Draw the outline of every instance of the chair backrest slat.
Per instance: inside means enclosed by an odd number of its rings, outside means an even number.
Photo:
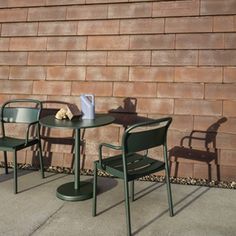
[[[3,118],[4,122],[9,123],[31,123],[37,121],[38,121],[40,109],[36,108],[31,108],[25,107],[27,108],[19,107],[8,107],[3,109]]]
[[[167,132],[169,126],[172,120],[171,116],[166,118],[159,119],[152,121],[146,122],[138,124],[135,125],[126,130],[123,137],[123,145],[125,149],[125,153],[128,153],[137,152],[149,149],[155,147],[157,147],[164,144],[166,140]],[[147,130],[138,130],[141,128],[147,128]]]
[[[1,109],[0,116],[1,116],[1,120],[5,123],[30,123],[38,121],[42,107],[42,103],[40,101],[32,99],[17,99],[13,100],[10,100],[4,103]]]

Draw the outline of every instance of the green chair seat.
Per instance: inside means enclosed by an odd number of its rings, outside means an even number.
[[[171,189],[169,178],[169,161],[167,155],[167,141],[166,143],[168,129],[172,121],[172,117],[164,118],[136,124],[126,129],[122,138],[122,144],[119,146],[115,146],[111,144],[103,143],[99,145],[99,160],[94,162],[94,173],[93,196],[93,216],[96,216],[97,196],[97,173],[98,169],[106,172],[116,177],[123,179],[124,183],[126,213],[127,229],[127,235],[130,236],[131,232],[130,206],[129,201],[129,191],[131,191],[131,200],[134,201],[134,180],[165,169],[166,178],[167,192],[170,216],[173,216],[173,209]],[[159,158],[152,158],[148,151],[150,149],[158,148],[162,146],[164,161],[160,161]],[[111,156],[105,158],[103,154],[103,148],[105,147],[120,151],[120,154]],[[129,190],[129,186],[127,182],[131,182],[131,189]]]
[[[126,159],[127,163],[127,177],[128,181],[134,180],[144,176],[145,175],[151,174],[161,170],[165,169],[165,163],[161,161],[148,157],[143,158],[143,155],[141,155],[137,153],[133,153],[128,155]],[[101,165],[99,161],[97,161],[97,166],[98,168],[108,172],[114,174],[114,176],[124,179],[123,163],[122,159],[122,155],[117,155],[104,159]]]
[[[21,139],[12,137],[2,137],[4,138],[0,138],[0,150],[3,151],[9,151],[20,150],[29,146],[30,146],[34,145],[38,143],[38,139],[36,139],[28,140],[27,144],[25,143],[25,139]]]

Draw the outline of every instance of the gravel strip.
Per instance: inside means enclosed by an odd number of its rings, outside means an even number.
[[[212,180],[210,181],[206,179],[198,179],[189,177],[185,178],[181,177],[171,177],[170,179],[171,183],[177,184],[190,185],[202,186],[211,187],[221,188],[232,189],[236,189],[236,181],[220,181]],[[74,170],[70,168],[58,167],[49,166],[46,170],[48,172],[58,173],[73,174]],[[139,180],[144,181],[158,182],[162,182],[166,181],[164,176],[150,175],[139,179]],[[18,164],[18,168],[20,169],[33,170],[38,170],[38,169],[29,164]],[[89,169],[84,169],[80,170],[81,175],[85,175],[92,176],[93,174],[93,170]],[[100,176],[107,177],[112,177],[112,176],[102,171],[98,171],[98,175]],[[13,164],[14,163],[9,163],[9,168],[12,168]],[[0,163],[0,167],[4,167],[4,163]]]

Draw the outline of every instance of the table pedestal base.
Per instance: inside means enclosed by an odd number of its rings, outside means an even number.
[[[74,182],[65,183],[57,188],[57,197],[63,200],[70,201],[78,201],[85,200],[93,197],[93,184],[88,182],[81,181],[80,184],[80,188],[78,189],[74,189]]]

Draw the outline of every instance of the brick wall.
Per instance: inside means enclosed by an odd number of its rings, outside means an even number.
[[[0,2],[0,103],[12,98],[35,98],[44,101],[44,106],[49,108],[62,106],[64,104],[53,104],[49,101],[71,102],[79,104],[79,94],[84,93],[93,93],[96,97],[96,112],[105,112],[116,108],[131,109],[137,112],[137,118],[155,118],[169,115],[173,117],[173,123],[169,133],[168,142],[173,161],[171,169],[173,175],[184,176],[230,180],[236,180],[236,12],[236,0],[206,0],[156,1],[144,0],[6,0]],[[44,141],[45,157],[49,165],[69,167],[72,161],[71,131],[61,130],[44,130],[44,135],[61,138]],[[86,130],[85,135],[86,143],[84,161],[86,167],[90,168],[92,160],[97,159],[97,143],[105,141],[118,143],[123,129],[122,125],[113,124],[102,128]],[[20,162],[32,162],[32,150],[20,154]],[[135,97],[135,103],[129,102],[128,106],[123,103],[126,97]]]

